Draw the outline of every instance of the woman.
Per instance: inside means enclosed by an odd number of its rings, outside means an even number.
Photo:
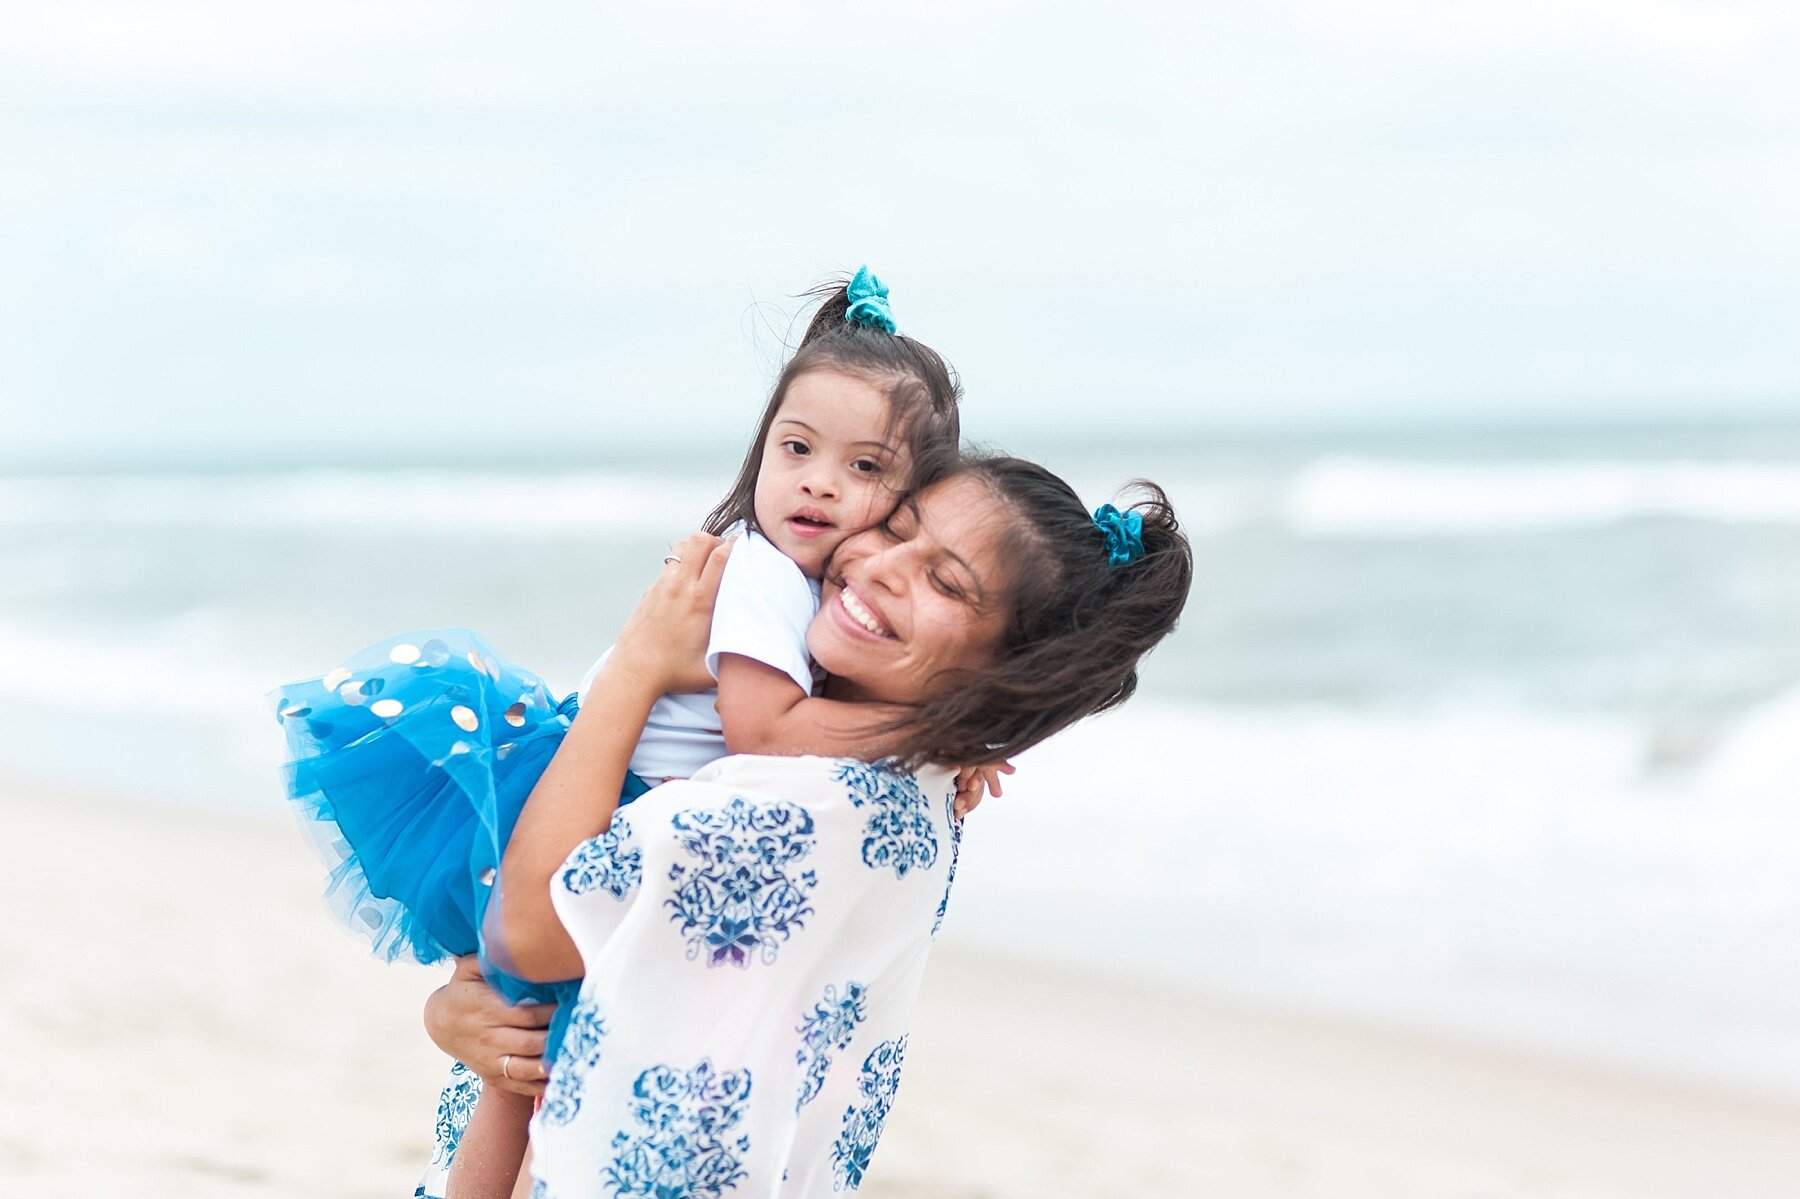
[[[583,709],[527,806],[503,862],[504,895],[493,907],[514,967],[527,978],[586,977],[574,1024],[533,1130],[535,1195],[812,1195],[858,1186],[898,1083],[912,1003],[953,876],[956,834],[948,766],[997,762],[1132,694],[1138,660],[1173,627],[1191,582],[1191,553],[1160,490],[1124,514],[1107,505],[1091,517],[1065,483],[1030,462],[998,458],[969,462],[917,494],[885,527],[848,538],[833,557],[807,643],[835,698],[902,705],[894,728],[915,771],[817,759],[726,758],[695,778],[653,790],[614,822],[614,796],[649,705],[661,693],[705,685],[700,659],[725,548],[701,535],[682,543],[628,625],[594,686],[606,698]],[[428,1004],[427,1023],[439,1045],[509,1091],[540,1091],[534,1013],[496,1010],[464,973]]]

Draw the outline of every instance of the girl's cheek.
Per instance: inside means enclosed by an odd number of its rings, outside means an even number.
[[[895,513],[904,494],[902,489],[890,485],[884,481],[875,481],[869,488],[865,501],[866,523],[871,524],[886,520]]]

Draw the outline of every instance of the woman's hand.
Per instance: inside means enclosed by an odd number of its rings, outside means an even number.
[[[590,686],[588,697],[521,811],[500,865],[505,902],[490,903],[485,931],[491,947],[503,947],[508,972],[536,982],[578,977],[584,967],[579,949],[559,919],[550,898],[550,881],[575,846],[609,828],[632,753],[658,698],[666,693],[706,689],[713,683],[703,664],[713,606],[729,550],[715,537],[698,533],[673,548],[656,583],[643,597]]]
[[[482,1078],[484,1085],[525,1096],[538,1096],[544,1092],[547,1069],[542,1057],[554,1005],[510,1005],[483,980],[475,956],[459,957],[451,980],[427,999],[423,1020],[429,1036],[443,1051],[460,1061]]]
[[[956,776],[956,789],[953,807],[954,816],[959,820],[965,817],[977,807],[987,792],[999,797],[1003,794],[1000,776],[1013,774],[1016,768],[1008,760],[986,766],[960,768]]]
[[[716,685],[704,662],[715,600],[731,544],[707,534],[697,533],[678,543],[671,551],[655,584],[646,593],[619,635],[611,659],[652,686],[658,694],[704,691]]]

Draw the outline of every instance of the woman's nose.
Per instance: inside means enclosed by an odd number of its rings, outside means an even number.
[[[863,571],[865,585],[873,585],[893,595],[903,594],[906,589],[908,554],[909,547],[906,542],[885,547],[873,554],[865,561]]]

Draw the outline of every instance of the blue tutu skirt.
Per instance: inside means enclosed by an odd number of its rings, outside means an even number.
[[[480,929],[500,862],[521,808],[565,735],[577,709],[575,694],[556,702],[536,675],[507,663],[484,640],[466,629],[439,629],[406,634],[368,647],[325,676],[281,687],[271,695],[292,756],[285,768],[286,790],[330,870],[325,900],[339,921],[368,940],[377,956],[428,963],[479,952],[488,981],[511,1002],[559,1002],[559,1018],[569,1011],[578,981],[543,985],[518,978],[492,965]],[[637,776],[627,774],[621,805],[649,789]],[[552,1024],[552,1053],[564,1021]]]

